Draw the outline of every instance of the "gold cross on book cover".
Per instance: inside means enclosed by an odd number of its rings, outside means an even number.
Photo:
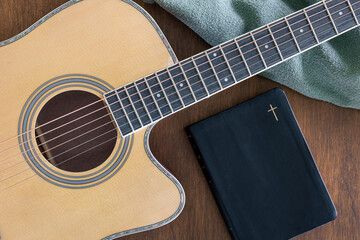
[[[276,120],[277,122],[278,120],[278,118],[275,112],[275,111],[277,108],[278,107],[273,107],[270,103],[270,110],[269,108],[268,112],[272,112]]]

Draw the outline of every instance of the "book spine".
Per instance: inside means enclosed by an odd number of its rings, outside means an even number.
[[[221,202],[221,197],[217,190],[216,186],[215,185],[212,180],[211,175],[208,170],[206,166],[205,162],[197,145],[195,140],[190,131],[189,128],[186,128],[187,136],[189,140],[201,168],[210,188],[220,211],[222,215],[226,225],[232,237],[232,239],[236,240],[240,240],[240,238],[239,238],[234,230],[235,229],[233,225],[225,207],[222,201]]]

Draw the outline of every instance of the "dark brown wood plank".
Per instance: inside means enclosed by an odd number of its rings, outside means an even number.
[[[199,120],[219,112],[275,87],[282,87],[285,91],[293,108],[295,114],[311,149],[317,164],[338,211],[338,218],[333,222],[302,235],[294,239],[358,239],[360,235],[360,177],[359,173],[360,167],[360,110],[341,108],[325,102],[310,99],[276,83],[261,77],[254,77],[166,119],[158,123],[151,135],[151,147],[154,154],[181,182],[186,192],[187,202],[183,213],[173,222],[159,229],[122,238],[130,240],[141,239],[147,240],[156,239],[230,239],[230,237],[185,134],[184,127]],[[24,30],[44,15],[66,1],[62,0],[8,0],[0,2],[0,40],[4,40]],[[147,5],[137,0],[156,20],[164,32],[180,60],[202,51],[209,47],[205,42],[186,26],[156,5]]]

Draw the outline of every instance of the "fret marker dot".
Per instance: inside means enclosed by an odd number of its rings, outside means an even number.
[[[156,96],[159,98],[161,95],[159,92]]]
[[[343,12],[341,11],[340,10],[339,15],[343,15]]]
[[[305,31],[302,29],[300,29],[300,33],[303,33]]]
[[[224,81],[227,82],[228,80],[227,76],[225,79],[224,77]]]
[[[183,87],[183,83],[180,83],[179,86],[182,87]]]
[[[266,50],[267,49],[270,47],[267,45],[264,46]]]
[[[213,57],[216,57],[217,55],[217,53],[213,53]]]

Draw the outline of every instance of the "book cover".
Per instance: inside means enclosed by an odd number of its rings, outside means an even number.
[[[233,238],[250,240],[267,239],[276,240],[288,239],[326,223],[335,219],[337,215],[336,210],[319,172],[311,153],[284,93],[280,88],[276,88],[263,94],[206,119],[189,126],[186,130],[220,209]]]

